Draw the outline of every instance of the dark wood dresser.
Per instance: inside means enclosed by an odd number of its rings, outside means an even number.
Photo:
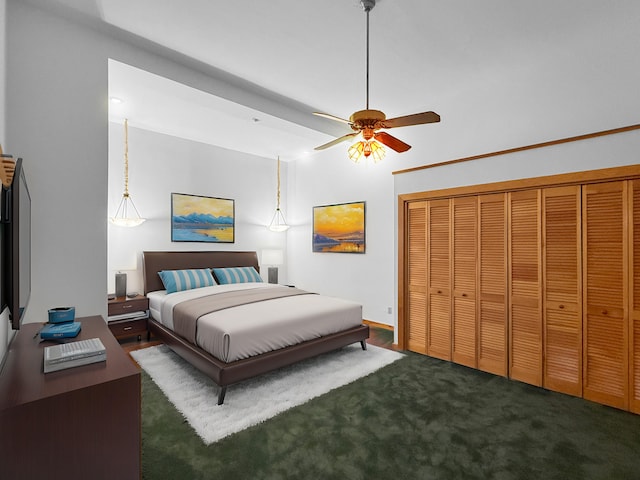
[[[23,324],[10,345],[5,364],[0,374],[0,477],[7,480],[32,478],[61,479],[139,479],[141,474],[141,377],[139,369],[123,350],[110,331],[102,317],[94,316],[75,319],[82,324],[81,333],[70,341],[99,337],[107,350],[106,361],[43,374],[43,347],[55,344],[49,341],[41,342],[37,333],[42,324]]]

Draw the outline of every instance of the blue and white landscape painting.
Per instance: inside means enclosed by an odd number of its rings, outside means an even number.
[[[234,209],[233,200],[181,194],[172,194],[172,241],[181,242],[199,242],[234,243]]]

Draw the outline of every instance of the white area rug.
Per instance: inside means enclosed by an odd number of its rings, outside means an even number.
[[[218,387],[213,381],[179,357],[163,344],[130,353],[182,414],[207,445],[248,427],[260,423],[294,406],[300,405],[315,397],[352,382],[373,372],[401,358],[401,353],[369,345],[365,352],[358,343],[343,348],[255,378],[228,387],[224,405],[217,405]]]

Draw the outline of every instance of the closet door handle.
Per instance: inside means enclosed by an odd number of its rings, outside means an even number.
[[[462,293],[462,297],[466,297],[468,295],[466,293]]]
[[[559,307],[560,309],[564,309],[564,305],[562,304],[560,304]]]
[[[443,291],[439,290],[438,289],[437,294],[441,294],[442,292]]]
[[[602,315],[607,315],[608,313],[609,312],[605,309],[601,311]]]

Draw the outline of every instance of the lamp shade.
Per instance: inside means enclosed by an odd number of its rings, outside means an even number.
[[[290,226],[287,224],[282,211],[280,208],[277,208],[274,214],[268,229],[275,232],[283,232],[289,229]]]
[[[385,155],[385,150],[382,145],[375,140],[362,140],[353,144],[348,151],[349,158],[355,163],[359,163],[363,156],[366,158],[372,157],[375,164],[383,159]]]
[[[129,194],[125,193],[122,198],[114,217],[109,217],[110,222],[115,225],[125,227],[133,227],[141,225],[147,219],[141,218]],[[133,213],[133,215],[129,215],[129,213]]]
[[[283,251],[280,249],[266,249],[262,251],[262,265],[279,265],[283,264],[284,260]]]

